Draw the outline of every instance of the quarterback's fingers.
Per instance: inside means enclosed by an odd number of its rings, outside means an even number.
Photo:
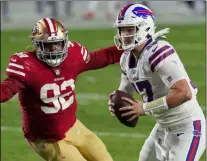
[[[109,111],[111,112],[115,112],[114,108],[110,106],[109,107]]]
[[[130,111],[125,113],[120,116],[125,117],[130,115],[135,114],[135,111],[133,110]]]
[[[108,104],[110,106],[115,106],[114,102],[111,102],[109,99]]]
[[[131,118],[126,121],[130,121],[129,122],[131,121],[137,117],[135,114],[131,117]]]
[[[113,107],[109,106],[109,110],[112,116],[115,116],[115,109],[114,111]]]
[[[122,100],[126,101],[132,105],[134,104],[134,101],[130,99],[125,97],[121,97]]]
[[[112,116],[115,116],[115,111],[113,107],[114,106],[109,105],[109,110]]]
[[[113,113],[112,111],[111,114],[114,118],[115,114],[114,111]]]
[[[115,96],[115,91],[113,91],[113,92],[109,94],[110,99],[114,94]]]
[[[126,106],[121,108],[118,110],[122,111],[134,109],[133,108],[132,106]]]
[[[115,112],[113,108],[114,107],[109,106],[109,110],[112,116],[115,116]]]

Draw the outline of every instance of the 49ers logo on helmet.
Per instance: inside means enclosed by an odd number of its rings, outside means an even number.
[[[36,23],[32,30],[32,35],[35,36],[37,34],[39,34],[39,28],[37,24]]]

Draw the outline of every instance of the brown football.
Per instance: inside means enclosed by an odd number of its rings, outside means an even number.
[[[126,112],[127,112],[127,110],[125,111],[119,111],[119,109],[125,106],[129,106],[130,104],[127,102],[121,99],[123,97],[129,98],[130,99],[134,101],[135,101],[133,97],[127,93],[119,90],[116,90],[114,95],[111,97],[111,101],[115,104],[114,107],[115,114],[119,121],[125,125],[129,127],[135,127],[138,121],[138,117],[134,119],[131,121],[126,121],[132,116],[121,117],[122,114]]]

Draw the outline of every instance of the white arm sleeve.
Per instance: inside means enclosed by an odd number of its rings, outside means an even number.
[[[124,71],[126,62],[126,55],[127,54],[123,53],[120,59],[120,64],[122,73],[121,76],[121,80],[120,85],[118,89],[119,90],[123,91],[131,95],[132,97],[133,95],[134,91],[135,93],[135,88],[133,86],[127,78],[126,74],[127,75],[125,72],[127,71]]]
[[[135,91],[135,89],[132,84],[128,81],[127,77],[123,74],[121,76],[121,80],[120,85],[118,89],[119,90],[123,91],[130,94],[130,95],[134,95],[133,94]]]

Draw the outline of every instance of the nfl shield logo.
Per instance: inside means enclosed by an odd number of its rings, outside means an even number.
[[[55,72],[56,75],[59,75],[60,74],[60,70],[58,69],[56,69]]]

